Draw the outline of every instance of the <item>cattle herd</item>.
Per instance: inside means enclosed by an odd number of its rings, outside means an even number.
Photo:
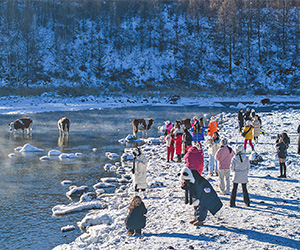
[[[32,130],[32,125],[33,121],[29,118],[25,117],[27,118],[20,118],[8,124],[9,127],[11,132],[14,132],[20,129],[21,129],[24,135],[25,128],[29,134]],[[66,117],[64,117],[58,120],[58,125],[59,133],[60,135],[64,134],[68,134],[70,127],[70,120]]]
[[[142,131],[144,137],[145,133],[147,138],[148,136],[148,132],[151,128],[154,122],[154,119],[150,118],[141,118],[137,119],[133,119],[131,123],[132,123],[133,129],[133,134],[136,138],[138,131]],[[29,133],[30,133],[32,129],[32,125],[33,121],[29,118],[20,118],[16,120],[15,121],[8,124],[11,132],[17,131],[17,130],[21,129],[23,133],[26,128],[28,134]],[[70,120],[66,117],[62,117],[64,118],[59,119],[57,125],[58,123],[58,127],[59,133],[60,135],[67,134],[69,133],[70,125]],[[174,127],[179,129],[183,127],[187,129],[191,129],[191,119],[187,119],[179,120],[175,121],[174,126]],[[262,105],[269,104],[270,104],[270,98],[266,98],[261,100]]]

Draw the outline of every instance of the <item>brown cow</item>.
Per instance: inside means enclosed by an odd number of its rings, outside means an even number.
[[[270,104],[270,99],[268,98],[264,98],[266,99],[262,99],[261,102],[263,105],[268,104]]]
[[[28,134],[32,128],[32,123],[33,121],[29,118],[22,118],[15,120],[15,121],[8,124],[9,128],[10,126],[10,132],[15,131],[19,129],[23,129],[22,130],[24,134],[24,129],[27,129]]]
[[[148,137],[148,129],[149,131],[154,122],[154,119],[150,118],[151,119],[146,119],[142,118],[140,119],[134,119],[132,122],[133,130],[133,134],[136,138],[136,135],[139,130],[142,131],[144,138],[144,132],[146,132],[146,137]]]
[[[189,130],[191,127],[191,119],[189,118],[185,119],[183,119],[181,120],[182,126],[183,124],[185,128]]]
[[[64,133],[68,134],[70,126],[70,120],[66,117],[64,117],[58,120],[58,124],[59,134],[63,134]]]

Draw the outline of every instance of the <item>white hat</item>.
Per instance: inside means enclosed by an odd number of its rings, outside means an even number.
[[[244,153],[244,148],[242,144],[237,145],[239,144],[236,145],[234,150],[236,154],[240,153]]]
[[[166,122],[165,120],[165,125],[171,124],[170,123],[170,121],[168,119]]]
[[[193,118],[194,121],[195,119],[198,120],[198,119],[195,115]]]
[[[195,183],[195,179],[193,175],[191,170],[189,168],[185,167],[181,170],[180,177],[180,179],[181,181],[188,180],[192,183]]]

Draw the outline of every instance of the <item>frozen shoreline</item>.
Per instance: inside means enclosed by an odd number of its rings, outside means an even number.
[[[298,136],[295,132],[300,121],[300,112],[296,110],[259,113],[263,122],[263,129],[266,135],[259,138],[259,144],[255,145],[255,149],[263,158],[263,162],[252,166],[250,171],[248,188],[251,204],[249,208],[244,205],[240,188],[237,197],[237,207],[229,208],[229,196],[220,196],[224,206],[214,217],[210,213],[203,226],[196,227],[188,223],[193,217],[193,207],[184,204],[184,194],[177,176],[184,163],[166,163],[166,151],[163,145],[150,145],[142,146],[149,162],[147,176],[148,189],[142,197],[148,210],[146,227],[143,231],[143,237],[127,237],[124,220],[128,212],[127,208],[134,194],[132,186],[113,196],[104,197],[108,206],[106,210],[92,211],[77,225],[85,225],[86,231],[72,243],[58,246],[54,249],[185,249],[299,249],[300,232],[298,227],[300,216],[300,200],[299,171],[300,157],[296,153]],[[292,141],[288,151],[287,166],[288,179],[277,179],[278,167],[273,136],[287,130]],[[237,131],[237,122],[235,114],[227,113],[219,130],[222,137],[227,137],[232,145],[242,143],[243,139]],[[218,192],[218,177],[211,177],[210,182]],[[154,185],[160,182],[164,185]],[[203,175],[208,178],[206,171]],[[207,153],[205,149],[205,154],[207,160]]]
[[[45,112],[66,111],[71,111],[118,108],[127,107],[134,107],[146,105],[159,106],[176,106],[195,105],[199,107],[223,107],[222,102],[233,102],[237,104],[236,108],[245,106],[241,102],[253,103],[257,107],[262,107],[261,100],[266,96],[250,96],[228,97],[210,97],[180,98],[176,101],[170,99],[170,97],[160,98],[145,98],[123,97],[96,97],[92,96],[82,97],[71,97],[65,98],[52,96],[48,94],[44,94],[37,97],[22,97],[18,96],[0,97],[0,114],[20,114]],[[271,102],[281,103],[296,102],[300,102],[300,96],[276,96],[271,98],[270,97]]]

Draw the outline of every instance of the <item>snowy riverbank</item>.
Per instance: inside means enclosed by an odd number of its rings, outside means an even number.
[[[149,161],[147,175],[148,188],[145,194],[141,194],[148,210],[146,227],[143,231],[142,237],[127,237],[127,232],[124,225],[124,220],[128,212],[128,206],[134,194],[131,184],[113,195],[105,195],[101,197],[107,205],[107,209],[90,211],[78,225],[86,231],[72,243],[58,246],[54,249],[193,249],[299,249],[300,231],[299,225],[300,213],[300,196],[299,173],[300,156],[296,154],[298,136],[296,132],[300,119],[300,111],[291,109],[286,111],[276,111],[265,113],[259,113],[263,123],[264,136],[259,136],[259,144],[255,145],[255,151],[264,158],[262,162],[251,167],[248,187],[251,203],[251,207],[244,207],[240,186],[238,190],[237,207],[229,208],[229,196],[221,196],[224,206],[215,216],[209,215],[203,226],[196,227],[188,223],[193,217],[193,207],[184,204],[184,192],[180,187],[180,182],[177,175],[185,163],[166,163],[166,150],[164,145],[146,145],[142,147]],[[283,132],[287,132],[291,139],[287,161],[287,179],[278,179],[277,175],[279,174],[277,160],[275,156],[275,136]],[[232,145],[242,143],[243,139],[238,133],[236,113],[232,114],[226,113],[224,117],[220,130],[221,137],[226,137]],[[210,182],[218,192],[218,177],[211,177]],[[205,149],[205,159],[207,159],[207,153]],[[206,171],[203,176],[208,177]],[[131,168],[126,168],[128,173]]]
[[[116,108],[149,105],[155,106],[176,105],[180,106],[189,105],[195,105],[201,107],[224,107],[225,103],[233,103],[230,108],[244,108],[246,103],[250,104],[254,107],[262,107],[261,100],[266,96],[252,96],[230,97],[211,97],[181,98],[177,96],[174,96],[162,98],[155,97],[147,98],[123,97],[96,97],[92,96],[80,97],[62,97],[47,93],[45,93],[40,96],[34,97],[30,97],[10,96],[0,97],[0,114],[17,114],[62,111],[74,111],[96,109]],[[286,103],[290,103],[290,107],[299,106],[300,100],[300,97],[296,96],[277,96],[271,98],[271,103],[269,106],[279,109],[286,106]],[[299,102],[296,105],[295,102]]]

